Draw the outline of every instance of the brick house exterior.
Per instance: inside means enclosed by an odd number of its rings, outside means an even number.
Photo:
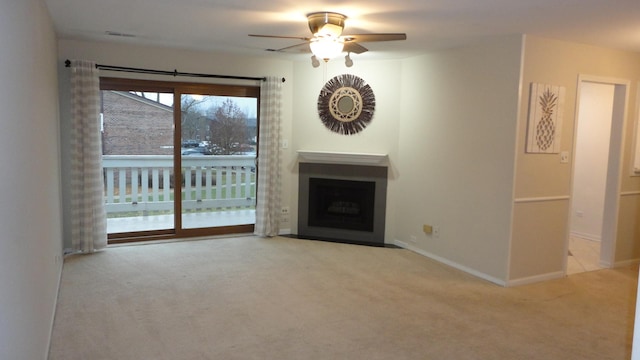
[[[171,155],[173,151],[173,108],[152,100],[131,93],[118,91],[102,91],[102,106],[103,120],[102,143],[104,155]]]
[[[173,107],[165,105],[157,101],[133,93],[121,91],[103,90],[102,95],[102,139],[103,155],[173,155]],[[196,128],[183,128],[183,141],[195,142],[195,146],[202,141],[210,139],[208,122],[212,120],[202,117],[198,121],[205,121]],[[242,143],[242,148],[255,150],[255,141],[257,133],[257,118],[246,118],[246,138]]]

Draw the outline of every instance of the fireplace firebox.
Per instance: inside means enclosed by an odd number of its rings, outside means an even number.
[[[299,165],[299,190],[298,237],[370,245],[384,246],[384,236],[386,207],[387,167],[373,166],[338,164],[306,163],[302,162]]]
[[[308,222],[310,226],[315,226],[365,231],[373,231],[374,200],[375,194],[375,182],[369,181],[359,181],[318,178],[309,178],[309,213]]]

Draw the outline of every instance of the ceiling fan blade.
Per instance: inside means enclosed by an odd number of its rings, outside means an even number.
[[[406,40],[407,38],[406,33],[373,33],[369,34],[356,34],[344,35],[343,37],[345,41],[368,42],[387,41]]]
[[[345,41],[344,47],[343,50],[345,52],[359,54],[366,52],[368,49],[354,41]]]
[[[298,40],[307,41],[311,40],[310,38],[306,37],[286,36],[270,35],[251,34],[247,35],[253,37],[271,38],[290,39],[294,39]]]
[[[283,48],[275,49],[266,49],[267,51],[280,52],[284,52],[294,50],[298,50],[298,52],[309,52],[310,50],[308,43],[309,42],[303,42],[305,43],[300,43],[295,45],[289,46]]]

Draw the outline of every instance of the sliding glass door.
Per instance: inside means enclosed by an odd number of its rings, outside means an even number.
[[[173,92],[167,89],[153,87],[139,88],[131,90],[102,90],[101,128],[102,136],[105,206],[107,214],[107,232],[116,236],[124,234],[137,234],[150,231],[157,233],[172,233],[174,228],[173,176],[174,156]]]
[[[181,159],[183,175],[182,200],[182,228],[188,229],[255,224],[255,183],[256,169],[255,165],[257,141],[257,98],[195,94],[181,94]]]
[[[107,211],[107,228],[110,243],[176,237],[215,235],[230,233],[252,232],[255,221],[256,177],[259,89],[255,87],[157,82],[109,78],[102,78],[102,113],[103,165],[105,184],[105,204]]]

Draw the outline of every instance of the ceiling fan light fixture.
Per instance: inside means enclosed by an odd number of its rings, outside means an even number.
[[[307,14],[308,23],[312,34],[319,36],[328,36],[339,37],[342,33],[345,24],[346,16],[342,14],[331,12],[316,12]]]
[[[336,38],[340,37],[343,28],[332,24],[325,24],[325,25],[321,27],[318,31],[319,32],[314,33],[314,36],[321,37],[332,37]]]
[[[312,65],[315,69],[316,68],[320,66],[320,63],[318,59],[315,55],[312,55],[311,58]]]
[[[335,57],[339,55],[343,50],[344,46],[344,42],[341,38],[325,37],[312,38],[309,44],[311,52],[318,58],[322,59],[326,62]]]
[[[346,67],[352,67],[353,65],[353,61],[350,57],[350,53],[348,53],[345,57],[345,63]]]
[[[315,67],[319,66],[320,58],[326,62],[333,58],[338,56],[343,52],[347,53],[345,60],[345,66],[350,67],[354,65],[349,53],[361,54],[369,50],[359,43],[364,42],[406,40],[407,37],[405,33],[370,33],[342,35],[347,17],[340,13],[326,12],[313,12],[307,14],[308,25],[313,37],[267,35],[249,34],[249,36],[265,38],[272,38],[298,40],[304,42],[276,49],[266,49],[270,51],[285,52],[302,51],[303,47],[309,46],[309,50],[313,53],[312,64]]]

